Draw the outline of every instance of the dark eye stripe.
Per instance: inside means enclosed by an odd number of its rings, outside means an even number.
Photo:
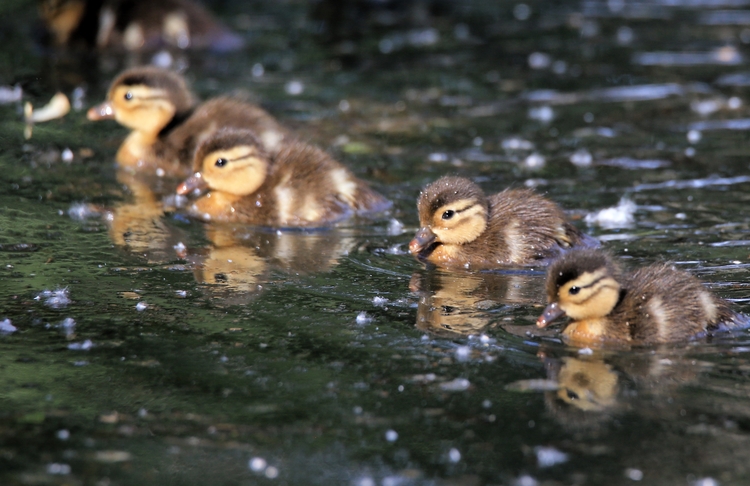
[[[603,285],[603,286],[599,288],[596,292],[594,292],[585,299],[581,301],[576,302],[576,305],[580,305],[584,304],[596,296],[604,289],[608,288],[612,289],[617,290],[617,287],[612,285]]]
[[[219,157],[219,159],[224,160],[224,164],[221,165],[223,166],[230,162],[235,162],[247,159],[252,157],[257,154],[253,153],[249,153],[249,154],[232,159],[229,159],[225,157]]]

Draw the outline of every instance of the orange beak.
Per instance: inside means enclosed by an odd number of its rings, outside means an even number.
[[[409,244],[409,250],[412,255],[417,256],[424,251],[429,248],[432,244],[436,242],[437,237],[426,225],[419,230]]]
[[[184,181],[177,187],[176,192],[179,195],[186,195],[196,190],[201,191],[205,190],[208,187],[200,172],[196,172],[194,175],[189,177]]]
[[[551,322],[560,317],[564,315],[565,313],[559,306],[557,302],[551,302],[545,309],[541,316],[537,320],[537,326],[540,328],[544,328],[548,326]]]
[[[87,113],[87,118],[92,121],[107,120],[114,119],[114,110],[112,104],[108,101],[106,101],[90,108]]]

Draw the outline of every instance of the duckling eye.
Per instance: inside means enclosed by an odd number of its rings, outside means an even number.
[[[576,400],[580,398],[578,394],[570,390],[567,390],[567,395],[570,400]]]
[[[569,289],[569,294],[571,295],[575,295],[579,293],[580,289],[579,287],[574,286]]]
[[[442,219],[444,220],[448,220],[452,218],[454,216],[455,212],[456,211],[450,210],[446,210],[442,215]]]
[[[129,91],[125,93],[124,98],[127,102],[128,101],[132,100],[133,96],[132,92]]]
[[[228,160],[224,158],[218,158],[215,163],[215,166],[220,167],[221,167],[225,166],[228,162]]]

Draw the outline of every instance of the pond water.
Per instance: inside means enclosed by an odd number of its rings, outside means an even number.
[[[168,183],[140,181],[117,171],[113,155],[127,131],[111,122],[87,122],[84,110],[102,99],[113,76],[126,66],[150,62],[154,53],[97,55],[44,49],[33,41],[35,4],[24,0],[1,6],[0,87],[22,86],[24,100],[41,107],[58,90],[81,102],[64,118],[35,125],[31,139],[24,139],[21,101],[0,105],[0,231],[2,326],[0,341],[0,483],[5,484],[128,485],[259,484],[442,485],[633,484],[746,484],[750,479],[750,337],[745,333],[705,342],[631,350],[581,352],[532,325],[544,307],[543,268],[469,274],[428,270],[409,256],[407,246],[417,227],[416,196],[423,185],[446,173],[468,175],[490,193],[509,186],[533,186],[561,204],[582,228],[631,266],[669,259],[703,279],[712,290],[750,314],[750,150],[747,133],[750,128],[750,1],[735,0],[610,2],[408,2],[408,9],[352,2],[337,28],[325,29],[327,1],[315,10],[305,2],[222,2],[213,6],[220,17],[248,41],[244,50],[226,53],[159,53],[182,70],[202,99],[237,91],[256,101],[305,138],[327,149],[395,203],[387,217],[314,232],[277,232],[247,227],[208,226],[161,207]]]

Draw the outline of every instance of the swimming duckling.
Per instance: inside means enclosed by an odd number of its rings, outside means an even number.
[[[215,98],[195,107],[195,101],[183,78],[174,72],[155,67],[145,66],[127,70],[119,75],[112,83],[105,102],[91,108],[87,113],[90,120],[114,119],[132,131],[119,148],[116,158],[121,166],[139,170],[154,170],[161,175],[178,175],[184,177],[190,174],[195,149],[199,143],[219,128],[230,127],[250,129],[256,132],[267,150],[274,151],[288,132],[273,117],[258,106],[229,97]]]
[[[192,215],[204,220],[241,223],[275,227],[319,227],[329,225],[352,215],[380,211],[389,208],[390,202],[374,191],[321,149],[295,140],[286,141],[274,155],[266,151],[252,131],[224,129],[218,131],[200,145],[196,151],[194,168],[196,173],[177,188],[178,194],[187,194],[197,189],[209,188],[210,192],[196,200],[189,209]]]
[[[159,48],[167,46],[181,48],[208,48],[219,51],[233,50],[242,47],[244,43],[242,39],[222,25],[201,5],[189,0],[42,0],[39,5],[39,13],[53,43],[57,45],[82,45],[89,48],[123,48],[130,51]]]
[[[727,302],[711,294],[697,278],[666,263],[655,264],[625,274],[608,254],[601,251],[581,249],[570,251],[551,264],[547,276],[547,292],[549,304],[537,321],[538,327],[544,327],[564,314],[573,319],[562,332],[566,340],[583,345],[602,343],[641,345],[682,341],[724,330],[746,327],[750,322],[746,316],[734,312]]]
[[[489,269],[509,265],[520,265],[536,263],[554,256],[573,246],[598,246],[598,242],[582,233],[568,221],[558,205],[528,189],[507,189],[497,194],[487,197],[475,183],[463,177],[447,176],[439,179],[422,190],[417,203],[421,227],[409,245],[410,252],[421,261],[444,267],[474,269]]]

